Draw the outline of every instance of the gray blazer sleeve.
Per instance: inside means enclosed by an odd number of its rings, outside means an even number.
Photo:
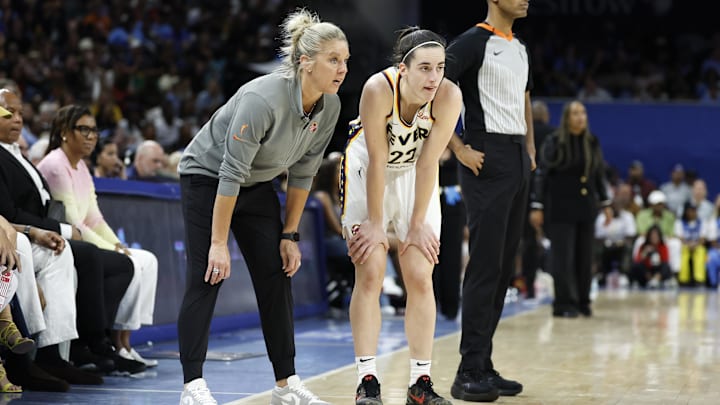
[[[263,98],[253,93],[247,93],[241,97],[233,108],[234,112],[227,130],[225,141],[225,151],[219,171],[219,177],[218,194],[225,196],[237,196],[241,185],[249,176],[253,161],[260,147],[261,142],[273,122],[272,110]]]

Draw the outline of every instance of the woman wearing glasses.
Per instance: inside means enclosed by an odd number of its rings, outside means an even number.
[[[143,363],[149,367],[157,365],[157,361],[143,359],[130,345],[130,331],[139,329],[143,325],[152,324],[155,300],[158,266],[157,259],[153,253],[140,249],[130,249],[121,242],[112,229],[105,221],[99,209],[91,174],[84,160],[89,157],[94,150],[98,139],[98,131],[95,119],[87,107],[70,105],[59,109],[51,127],[48,153],[38,165],[38,170],[46,177],[53,199],[64,201],[67,221],[78,228],[84,241],[95,244],[99,248],[110,250],[126,255],[132,260],[135,271],[131,282],[120,304],[115,319],[112,339],[118,353],[121,357]]]

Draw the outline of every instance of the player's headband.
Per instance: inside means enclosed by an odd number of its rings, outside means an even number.
[[[409,54],[410,54],[417,49],[424,46],[432,44],[435,45],[439,46],[444,48],[444,46],[440,43],[436,41],[426,41],[415,46],[405,53],[403,57],[400,62],[400,63],[404,63],[405,60]]]

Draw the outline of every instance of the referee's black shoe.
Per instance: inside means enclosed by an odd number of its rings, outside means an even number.
[[[522,384],[516,381],[503,378],[496,370],[492,370],[487,373],[487,378],[490,383],[498,389],[499,395],[504,396],[514,396],[522,392],[523,388]]]
[[[451,390],[451,394],[453,398],[466,401],[479,402],[492,402],[498,399],[499,395],[499,389],[491,383],[486,372],[478,369],[469,369],[467,370],[458,370],[453,384]]]

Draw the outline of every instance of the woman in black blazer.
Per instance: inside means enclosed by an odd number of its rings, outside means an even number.
[[[41,173],[26,159],[15,152],[20,132],[15,129],[23,127],[22,115],[17,113],[23,109],[20,96],[11,90],[4,88],[0,90],[0,106],[13,112],[13,116],[0,121],[0,214],[13,224],[27,225],[55,232],[64,236],[73,254],[78,283],[76,295],[78,339],[72,341],[70,357],[76,367],[95,365],[99,371],[110,372],[115,370],[134,373],[146,370],[144,364],[120,357],[105,336],[106,331],[112,324],[120,302],[132,278],[134,270],[132,261],[123,254],[103,250],[81,240],[78,229],[49,216],[50,196],[48,185]],[[12,381],[32,390],[67,391],[68,384],[47,383],[48,379],[33,370],[24,359],[8,355],[5,366]],[[68,365],[55,354],[49,359],[39,350],[34,363],[41,363],[53,375],[72,382]]]
[[[576,317],[580,314],[591,316],[590,298],[592,251],[594,232],[594,222],[597,216],[599,207],[609,207],[604,178],[604,162],[599,140],[589,132],[586,108],[580,101],[571,101],[564,106],[559,128],[545,140],[539,154],[539,164],[531,194],[532,204],[531,221],[538,224],[544,222],[551,240],[550,265],[554,280],[555,296],[552,315],[562,317]]]

